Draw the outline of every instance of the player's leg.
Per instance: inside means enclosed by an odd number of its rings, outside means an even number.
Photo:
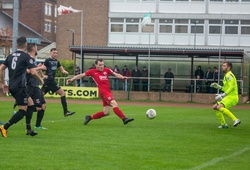
[[[45,103],[41,106],[43,107],[37,112],[37,117],[35,127],[36,129],[40,129],[47,130],[47,128],[43,127],[41,123],[43,119],[46,108],[46,104]]]
[[[221,105],[217,103],[213,106],[213,108],[214,110],[216,115],[219,120],[221,125],[217,128],[228,128],[228,126],[223,115],[221,111],[219,111],[219,108],[223,106],[224,105]]]
[[[55,84],[53,84],[54,88],[53,86],[54,89],[51,91],[55,92],[61,96],[61,103],[63,107],[64,115],[66,117],[74,114],[76,112],[72,112],[68,111],[66,99],[66,95],[62,88],[58,86]]]
[[[38,100],[36,100],[40,102],[36,103],[37,107],[41,108],[37,111],[37,117],[35,127],[35,129],[48,129],[46,128],[41,125],[42,119],[43,119],[46,108],[46,103],[43,95],[42,94],[41,90],[38,87],[38,93],[37,91],[38,97],[37,96]]]
[[[31,97],[29,97],[28,100],[28,106],[26,116],[26,128],[27,132],[26,135],[34,136],[38,134],[38,133],[31,129],[31,121],[33,113],[36,109],[36,108],[33,101]]]
[[[7,129],[14,124],[18,122],[26,115],[27,107],[28,104],[27,101],[28,96],[25,90],[25,88],[20,88],[16,89],[13,89],[15,90],[10,89],[10,92],[15,99],[18,107],[18,109],[17,113],[13,115],[10,119],[10,120],[0,127],[0,130],[3,137],[7,137]]]
[[[120,118],[121,118],[123,122],[125,125],[130,122],[134,120],[133,118],[127,118],[123,112],[119,109],[117,102],[113,99],[111,100],[109,105],[113,108],[114,113]]]
[[[227,97],[225,97],[221,102],[223,105],[223,107],[220,107],[219,110],[220,111],[228,117],[233,121],[234,121],[234,125],[233,126],[235,127],[242,122],[230,111],[229,110],[228,108],[230,108],[234,106],[238,103],[237,97],[233,97],[229,96]]]
[[[103,111],[98,112],[90,116],[91,115],[88,115],[86,116],[84,121],[84,125],[87,125],[89,122],[90,121],[93,119],[99,119],[105,116],[109,115],[110,111],[110,107],[106,104],[104,100],[103,101]]]

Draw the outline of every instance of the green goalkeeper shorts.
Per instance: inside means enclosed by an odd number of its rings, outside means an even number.
[[[221,101],[216,102],[219,104],[223,104],[225,107],[225,108],[229,108],[234,106],[237,105],[238,101],[238,96],[228,96],[224,97]]]

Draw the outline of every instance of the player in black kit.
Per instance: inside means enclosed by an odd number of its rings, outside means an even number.
[[[30,70],[28,68],[27,71],[27,77],[26,75],[27,81],[27,91],[29,95],[32,99],[36,108],[37,113],[37,117],[35,127],[33,128],[38,129],[48,129],[42,126],[41,125],[41,124],[44,114],[46,107],[46,103],[42,92],[40,88],[39,87],[39,82],[30,74]],[[36,64],[35,57],[37,54],[37,45],[34,43],[28,43],[27,51],[30,56],[34,59],[34,64],[35,62]],[[38,64],[36,68],[37,72],[40,72],[40,70],[46,70],[46,68],[42,63]],[[32,114],[31,117],[27,117],[26,115],[26,128],[29,128],[31,122]]]
[[[37,78],[42,85],[43,81],[37,73],[35,67],[36,67],[34,63],[32,58],[26,53],[24,51],[26,50],[27,46],[27,42],[25,37],[21,37],[17,39],[17,51],[13,53],[8,56],[7,57],[4,62],[0,67],[0,84],[5,92],[7,92],[8,88],[11,94],[15,99],[18,106],[18,110],[16,114],[13,115],[9,121],[2,126],[0,128],[1,133],[3,137],[7,138],[7,129],[12,125],[16,123],[21,120],[24,116],[31,114],[33,112],[33,108],[32,106],[34,105],[32,100],[27,93],[25,83],[26,85],[26,68],[30,69],[31,74]],[[6,85],[4,80],[3,79],[3,72],[7,67],[9,71],[9,87]],[[29,135],[34,136],[38,134],[31,129],[27,131],[27,135]]]
[[[72,112],[68,111],[67,106],[66,98],[65,95],[66,95],[62,88],[56,84],[58,83],[55,82],[56,70],[58,67],[62,74],[68,74],[68,72],[67,72],[56,58],[57,54],[57,52],[56,48],[52,48],[50,51],[50,58],[48,58],[46,59],[44,64],[46,67],[46,76],[44,80],[44,84],[41,89],[44,95],[48,92],[51,91],[56,93],[60,95],[61,97],[61,103],[63,107],[64,115],[65,117],[68,116],[72,115],[76,112]]]

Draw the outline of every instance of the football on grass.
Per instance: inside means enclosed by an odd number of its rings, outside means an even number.
[[[156,111],[153,109],[148,109],[146,112],[146,114],[147,118],[152,119],[156,117]]]

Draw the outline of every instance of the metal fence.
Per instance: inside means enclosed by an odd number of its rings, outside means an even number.
[[[210,87],[205,83],[210,81],[213,82],[213,80],[200,79],[178,78],[170,78],[167,80],[171,80],[171,83],[168,87],[165,83],[166,78],[157,78],[149,77],[151,78],[146,80],[148,80],[147,85],[147,91],[177,92],[196,93],[215,93],[219,92],[215,89]],[[124,81],[120,80],[117,80],[117,88],[113,85],[115,85],[116,78],[112,76],[110,76],[110,80],[111,90],[131,91],[135,91],[135,86],[139,86],[139,91],[143,91],[143,87],[142,80],[146,78],[138,77],[129,77],[129,79]],[[94,87],[96,86],[92,78],[85,77],[85,78],[81,80],[80,86],[83,87]],[[243,85],[243,81],[241,80],[237,80],[238,84],[239,94],[243,94],[248,95],[249,86],[245,87]],[[56,77],[55,79],[57,83],[58,81],[58,85],[63,86],[67,85],[66,84],[66,80],[74,76],[72,74],[71,76],[65,77]],[[139,83],[133,83],[134,78],[135,79],[139,79]],[[77,86],[76,80],[72,85]],[[222,80],[220,80],[220,84],[222,85]],[[168,89],[169,86],[169,90]]]

